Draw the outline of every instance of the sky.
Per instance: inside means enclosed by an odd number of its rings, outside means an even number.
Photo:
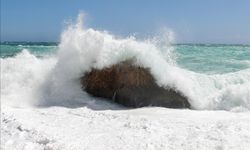
[[[118,36],[124,36],[135,35],[139,37],[147,37],[151,36],[162,28],[167,28],[172,30],[175,34],[176,43],[207,43],[250,44],[250,0],[128,0],[124,1],[116,0],[1,0],[1,41],[45,41],[58,42],[60,39],[60,34],[67,25],[67,22],[76,18],[79,12],[83,11],[86,15],[85,26],[100,30],[106,30]]]

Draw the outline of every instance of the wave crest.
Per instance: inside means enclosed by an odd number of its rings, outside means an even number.
[[[176,63],[176,58],[174,52],[174,48],[171,44],[173,37],[173,33],[165,31],[164,36],[156,37],[149,40],[138,40],[133,36],[125,38],[117,38],[106,31],[99,31],[89,28],[82,27],[82,21],[79,16],[78,22],[74,25],[69,26],[61,35],[61,41],[59,45],[59,50],[56,58],[50,59],[44,59],[33,56],[25,50],[20,54],[13,58],[2,59],[3,65],[3,73],[1,81],[3,81],[2,94],[5,99],[18,99],[17,96],[23,96],[27,89],[34,87],[29,93],[40,93],[31,98],[39,97],[41,103],[58,103],[79,101],[84,101],[84,99],[90,99],[81,89],[79,78],[86,72],[93,68],[101,68],[108,67],[114,64],[130,59],[134,59],[134,64],[142,67],[149,68],[158,85],[166,88],[170,87],[182,93],[188,97],[189,101],[194,109],[223,110],[250,110],[250,69],[247,69],[232,73],[217,75],[209,75],[193,72],[179,67]],[[31,84],[24,84],[28,79]]]

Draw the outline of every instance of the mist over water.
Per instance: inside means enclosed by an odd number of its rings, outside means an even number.
[[[128,59],[133,59],[135,65],[148,68],[154,77],[158,85],[167,88],[171,87],[188,97],[193,109],[204,110],[216,110],[245,111],[250,110],[250,46],[244,45],[199,45],[195,44],[183,45],[173,45],[174,39],[174,35],[172,31],[165,30],[159,35],[147,40],[139,40],[134,37],[119,38],[105,31],[100,31],[84,27],[81,16],[79,16],[77,23],[71,25],[63,31],[59,45],[46,45],[42,44],[34,45],[25,44],[21,45],[17,45],[5,44],[1,45],[2,52],[1,53],[1,92],[2,102],[11,105],[17,106],[52,105],[62,105],[65,103],[88,103],[92,100],[81,88],[79,78],[86,72],[91,70],[91,68],[104,68]]]

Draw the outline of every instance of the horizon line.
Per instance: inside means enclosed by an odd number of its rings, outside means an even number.
[[[196,42],[198,43],[194,42],[174,42],[170,44],[175,45],[193,45],[191,44],[200,45],[241,45],[250,46],[250,43],[221,43],[205,42]],[[26,43],[34,43],[32,44],[38,43],[36,44],[41,43],[49,43],[58,44],[61,42],[57,41],[0,41],[0,44],[13,44],[17,43],[15,44],[21,43],[25,44]]]

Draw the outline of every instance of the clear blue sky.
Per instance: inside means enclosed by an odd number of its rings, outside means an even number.
[[[162,27],[172,28],[176,35],[176,42],[213,43],[246,43],[250,44],[250,0],[122,0],[35,0],[1,0],[1,41],[58,41],[61,33],[65,25],[64,22],[70,19],[75,19],[77,15],[81,10],[87,13],[87,25],[94,28],[109,31],[120,36],[127,36],[135,33],[139,36],[147,36],[153,33]]]

